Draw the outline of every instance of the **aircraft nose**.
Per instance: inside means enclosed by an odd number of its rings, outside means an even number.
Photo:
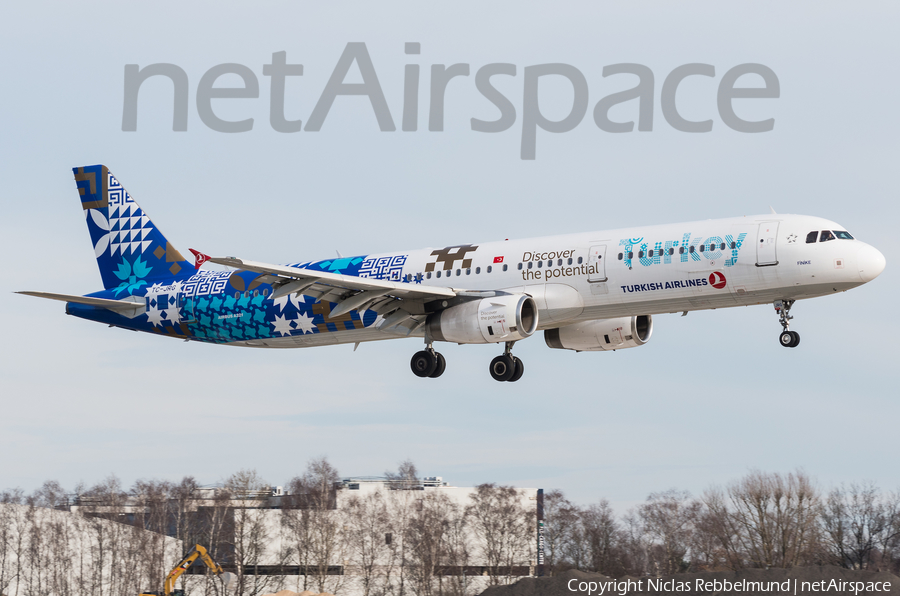
[[[860,277],[863,282],[869,282],[881,274],[885,267],[886,263],[885,257],[882,253],[872,246],[865,244],[858,250],[857,257],[857,261]]]

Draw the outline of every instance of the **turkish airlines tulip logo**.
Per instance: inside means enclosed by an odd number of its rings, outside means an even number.
[[[709,282],[712,287],[716,289],[723,289],[726,285],[726,279],[723,273],[719,272],[712,272],[709,277]]]

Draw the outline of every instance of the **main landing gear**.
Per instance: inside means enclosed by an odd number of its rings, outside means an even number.
[[[524,373],[524,365],[521,359],[516,358],[512,354],[512,348],[515,342],[506,342],[505,347],[504,354],[498,356],[491,361],[489,370],[491,375],[495,380],[503,382],[503,381],[514,382],[520,379]]]
[[[429,342],[425,349],[414,354],[410,362],[411,369],[416,376],[424,378],[426,377],[435,378],[440,377],[444,372],[446,368],[446,361],[442,354],[435,351]]]
[[[446,368],[446,362],[443,356],[434,350],[432,344],[428,343],[425,349],[414,354],[410,362],[411,371],[417,376],[423,378],[436,378],[441,376]],[[506,342],[504,353],[491,361],[489,369],[491,375],[495,380],[513,382],[518,381],[524,373],[524,365],[522,360],[512,356],[512,347],[515,342]]]
[[[800,337],[799,333],[789,330],[789,322],[793,317],[789,314],[791,308],[795,301],[793,300],[775,300],[774,307],[781,323],[783,330],[779,337],[779,341],[782,346],[793,348],[798,346],[800,342]]]

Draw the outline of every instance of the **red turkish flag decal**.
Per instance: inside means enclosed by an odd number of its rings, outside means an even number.
[[[204,262],[209,261],[211,257],[193,249],[189,249],[191,253],[193,253],[195,257],[195,269],[199,269]]]
[[[494,257],[493,262],[494,263],[502,263],[504,258],[503,256],[496,256],[498,257]]]

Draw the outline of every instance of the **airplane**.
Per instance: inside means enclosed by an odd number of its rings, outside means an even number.
[[[770,214],[403,251],[273,265],[234,257],[211,257],[193,249],[194,263],[187,260],[171,243],[105,165],[91,165],[72,169],[105,289],[83,296],[27,291],[18,293],[66,302],[66,314],[118,327],[185,340],[246,347],[292,348],[355,343],[410,337],[424,338],[425,348],[414,354],[409,365],[417,377],[436,378],[444,374],[446,362],[433,343],[504,344],[504,352],[490,361],[490,374],[497,381],[516,382],[524,375],[524,363],[512,354],[514,344],[542,331],[548,348],[581,351],[611,351],[643,346],[652,338],[652,315],[772,303],[782,328],[780,345],[796,348],[801,336],[790,328],[792,305],[799,300],[842,292],[871,281],[883,271],[886,259],[876,248],[858,240],[837,223],[813,216]],[[201,268],[205,261],[228,267],[227,271]]]

